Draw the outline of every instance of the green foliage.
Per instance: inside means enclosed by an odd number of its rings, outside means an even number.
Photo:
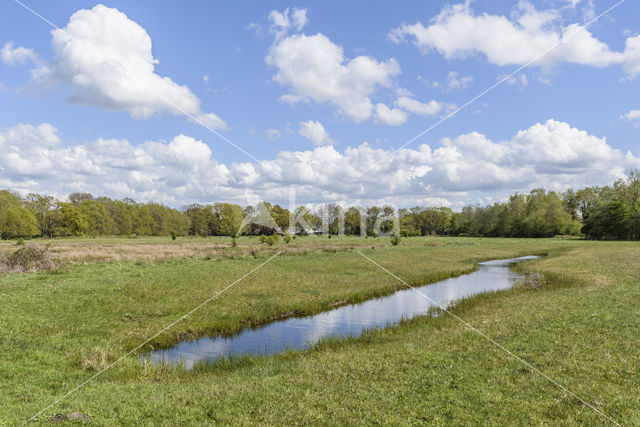
[[[318,209],[318,218],[320,222],[316,228],[322,227],[329,235],[334,234],[339,234],[341,226],[341,221],[344,210],[340,205],[334,203],[330,203],[320,206]]]
[[[400,227],[405,237],[423,235],[447,235],[452,233],[452,228],[454,213],[450,208],[440,207],[442,208],[425,208],[415,207],[408,210],[404,209],[400,210]]]
[[[53,237],[54,228],[56,227],[57,213],[55,212],[56,204],[56,199],[52,196],[44,196],[36,194],[28,194],[25,204],[28,209],[33,213],[37,221],[37,227],[40,231],[41,236]]]
[[[321,221],[318,217],[311,212],[306,206],[301,206],[296,208],[294,214],[294,222],[290,226],[295,233],[302,235],[306,235],[312,232],[312,231]]]
[[[359,207],[350,207],[345,211],[344,220],[344,233],[347,235],[360,235],[363,231],[363,222],[365,219],[363,213],[363,209]]]
[[[22,204],[20,196],[17,194],[8,190],[0,190],[0,211],[6,210],[6,209],[14,207],[20,207]]]
[[[136,210],[136,214],[134,218],[134,232],[139,235],[152,235],[153,221],[154,221],[150,211],[147,206],[138,206]]]
[[[277,243],[279,239],[279,235],[278,234],[274,232],[273,234],[269,235],[261,235],[260,238],[261,243],[267,244],[268,246],[272,246],[276,244]],[[285,238],[286,243],[288,243],[286,240]]]
[[[71,203],[59,202],[57,209],[59,215],[56,228],[54,230],[54,235],[61,236],[79,236],[85,234],[88,230],[88,224],[86,216],[81,212],[79,208],[75,206]]]
[[[219,206],[218,210],[220,214],[220,229],[223,235],[226,235],[232,238],[232,242],[233,246],[236,246],[237,239],[241,234],[244,228],[243,213],[241,207],[235,204],[224,203]]]
[[[632,171],[625,180],[619,180],[611,187],[595,187],[579,191],[576,196],[579,210],[583,220],[582,232],[589,238],[598,239],[640,240],[640,171]]]
[[[16,240],[16,246],[23,246],[25,243],[24,239],[20,238]]]
[[[7,190],[0,190],[0,239],[40,236],[121,235],[151,236],[170,235],[173,231],[178,237],[190,234],[196,236],[225,235],[231,237],[234,245],[240,235],[270,235],[275,232],[305,235],[322,232],[328,234],[328,238],[339,234],[377,237],[379,232],[403,237],[437,235],[505,237],[550,237],[558,235],[583,235],[593,239],[640,240],[640,171],[632,171],[627,178],[616,181],[612,186],[584,188],[576,191],[570,189],[561,194],[534,188],[529,194],[514,194],[505,203],[495,203],[490,206],[467,206],[457,213],[446,207],[415,207],[396,211],[392,206],[350,207],[346,208],[334,203],[321,205],[315,214],[303,206],[296,208],[293,215],[285,208],[265,202],[243,209],[237,205],[222,203],[211,205],[190,205],[180,211],[156,203],[140,204],[130,199],[114,200],[104,197],[95,198],[89,193],[74,193],[69,196],[70,202],[61,202],[50,196],[29,194],[23,201],[19,195]]]
[[[103,204],[95,200],[89,199],[85,199],[77,204],[77,209],[82,216],[83,216],[86,223],[86,233],[92,236],[105,235],[110,234],[112,227],[112,220]]]
[[[391,236],[390,241],[391,245],[393,246],[397,246],[400,244],[401,240],[400,236],[399,236],[396,234],[395,234]]]
[[[177,236],[176,232],[173,229],[171,232],[171,236],[172,240],[176,240]]]
[[[280,229],[281,232],[285,232],[289,229],[290,223],[290,217],[291,215],[288,209],[283,208],[279,205],[276,204],[271,210],[271,215],[276,224]]]
[[[190,218],[190,225],[189,234],[197,236],[204,236],[215,235],[220,232],[220,216],[218,212],[214,210],[212,206],[205,206],[196,204],[192,204],[187,207],[184,212]]]
[[[18,206],[12,206],[0,211],[0,238],[4,239],[21,238],[28,238],[38,234],[37,221],[35,217],[28,209]]]
[[[78,206],[83,202],[93,200],[93,195],[89,194],[91,193],[74,192],[69,195],[69,199],[70,203],[74,206]]]
[[[293,236],[289,233],[286,233],[283,238],[283,241],[287,244],[291,242],[294,236],[292,237]]]
[[[509,201],[486,207],[475,207],[467,206],[458,214],[453,214],[453,220],[451,230],[452,234],[469,236],[514,237],[552,237],[556,235],[571,234],[578,234],[579,224],[566,209],[566,204],[557,192],[547,192],[543,189],[533,189],[529,195],[517,194],[511,196]]]

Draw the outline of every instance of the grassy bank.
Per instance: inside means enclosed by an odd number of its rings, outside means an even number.
[[[448,316],[420,318],[396,328],[368,333],[359,339],[323,343],[312,351],[202,366],[193,372],[142,365],[132,356],[40,416],[43,422],[55,415],[77,411],[102,424],[141,422],[166,423],[246,423],[469,422],[531,423],[556,421],[594,423],[604,419]],[[401,247],[371,247],[369,239],[352,239],[352,244],[408,282],[416,285],[472,270],[478,260],[549,252],[555,255],[525,267],[544,273],[518,289],[480,296],[458,304],[455,313],[619,421],[631,424],[640,420],[637,390],[640,353],[636,345],[640,323],[638,244],[554,240],[421,238],[403,240]],[[207,259],[197,257],[149,262],[96,263],[70,266],[63,274],[14,275],[0,278],[0,334],[4,350],[0,356],[0,419],[10,424],[22,421],[265,260],[268,252],[251,257]],[[243,326],[291,312],[311,313],[328,308],[337,301],[355,301],[390,292],[402,285],[347,248],[344,252],[320,251],[283,254],[153,342],[165,346],[181,338],[216,332],[229,333]],[[310,239],[296,244],[327,244]]]

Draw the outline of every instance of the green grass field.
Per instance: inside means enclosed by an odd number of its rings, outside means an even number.
[[[399,290],[403,285],[361,257],[355,247],[409,283],[422,284],[473,270],[479,260],[548,253],[544,259],[519,265],[531,278],[512,290],[478,296],[458,303],[453,312],[621,424],[640,424],[640,348],[637,344],[640,333],[640,243],[627,242],[595,242],[555,239],[406,238],[398,247],[389,246],[387,239],[332,239],[308,237],[267,249],[249,250],[258,242],[246,238],[238,248],[219,248],[226,256],[73,264],[59,274],[40,273],[0,276],[0,422],[18,425],[196,306],[284,248],[282,254],[149,344],[166,347],[184,338],[231,332],[285,314],[319,312],[338,302],[353,302]],[[421,317],[397,327],[369,332],[357,339],[324,342],[310,351],[200,365],[195,370],[145,365],[132,355],[37,417],[38,422],[49,422],[55,415],[80,412],[97,424],[164,424],[421,423],[457,424],[610,423],[607,419],[511,357],[449,315]],[[144,244],[174,244],[164,239],[148,239]]]

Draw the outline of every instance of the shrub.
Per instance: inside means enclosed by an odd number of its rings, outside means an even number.
[[[33,245],[26,245],[18,249],[9,255],[5,255],[0,258],[0,273],[24,272],[47,271],[55,271],[60,268],[60,264],[51,259],[48,249]]]
[[[396,234],[395,234],[393,235],[392,235],[390,240],[392,245],[394,246],[398,246],[401,240],[400,236]]]
[[[270,246],[272,246],[278,242],[279,238],[278,234],[274,232],[271,236],[263,235],[260,237],[260,241]]]
[[[172,240],[176,240],[177,236],[176,232],[175,231],[171,231],[171,234],[170,232]]]
[[[292,237],[288,232],[283,238],[284,242],[287,244],[291,242],[292,238]]]
[[[23,246],[25,244],[24,239],[20,238],[16,241],[16,245],[19,246]]]

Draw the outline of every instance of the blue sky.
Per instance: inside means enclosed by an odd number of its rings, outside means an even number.
[[[297,203],[343,202],[348,204],[443,205],[457,209],[468,203],[488,203],[541,185],[554,190],[609,183],[640,164],[638,133],[640,121],[640,43],[637,2],[627,0],[586,28],[581,27],[616,2],[561,0],[534,2],[475,1],[466,3],[416,2],[255,2],[251,3],[173,2],[59,2],[32,1],[23,4],[64,30],[56,30],[15,1],[6,3],[0,16],[0,151],[0,186],[23,192],[51,193],[62,198],[74,191],[179,205],[194,202],[234,201],[245,204],[265,199],[286,204],[294,192]],[[401,150],[393,151],[547,49],[547,54]]]

